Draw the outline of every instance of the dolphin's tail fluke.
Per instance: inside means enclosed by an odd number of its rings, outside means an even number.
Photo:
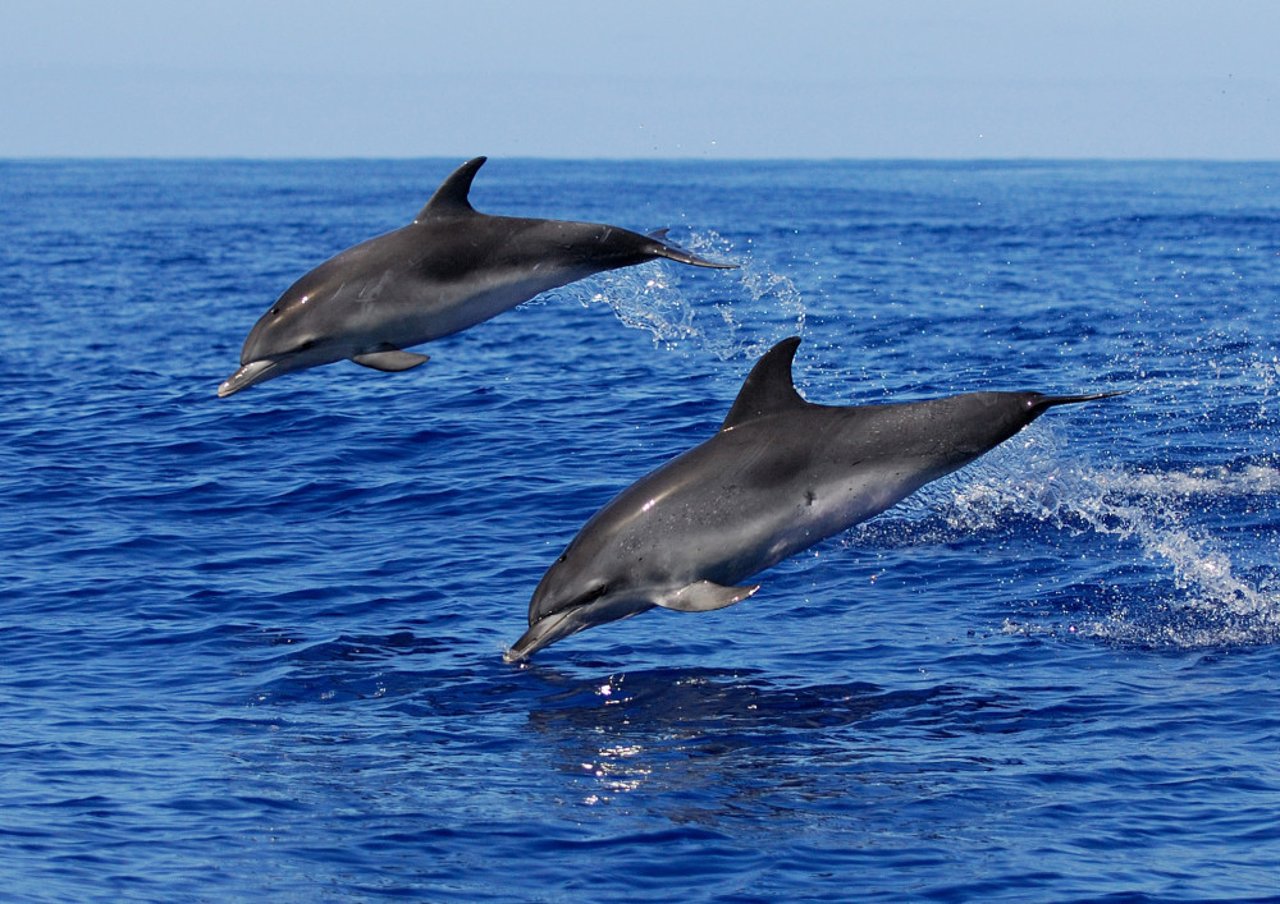
[[[646,237],[654,241],[655,247],[649,250],[656,257],[660,257],[695,266],[717,269],[736,269],[740,265],[729,262],[719,262],[697,256],[671,243],[667,238],[668,228],[662,228],[647,233]]]
[[[1091,394],[1048,396],[1037,394],[1028,402],[1028,407],[1033,417],[1037,417],[1049,408],[1057,406],[1087,402],[1125,395],[1129,390],[1115,390],[1106,392]]]

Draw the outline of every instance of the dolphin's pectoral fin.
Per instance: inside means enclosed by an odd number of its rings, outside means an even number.
[[[729,587],[704,580],[686,586],[655,600],[657,605],[672,610],[687,612],[700,612],[721,609],[747,599],[759,590],[760,585]]]
[[[374,352],[354,356],[350,359],[360,365],[384,372],[398,372],[408,370],[419,366],[429,361],[429,356],[395,349],[393,350]]]

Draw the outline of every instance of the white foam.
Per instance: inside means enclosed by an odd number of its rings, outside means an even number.
[[[1280,577],[1274,548],[1264,551],[1265,561],[1250,562],[1259,552],[1233,547],[1230,541],[1214,534],[1201,512],[1223,498],[1260,497],[1280,493],[1280,467],[1267,463],[1162,471],[1063,464],[1050,430],[1038,428],[975,463],[954,478],[929,486],[895,517],[915,526],[916,539],[925,542],[997,529],[1018,519],[1030,519],[1075,535],[1092,534],[1107,545],[1096,558],[1113,563],[1117,580],[1100,588],[1106,611],[1078,611],[1067,626],[1006,621],[1005,631],[1030,634],[1062,631],[1116,641],[1196,649],[1280,641]],[[1136,550],[1148,567],[1135,572],[1125,550]],[[1140,575],[1154,570],[1153,579],[1144,584]]]

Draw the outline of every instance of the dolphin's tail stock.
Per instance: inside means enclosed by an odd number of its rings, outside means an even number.
[[[737,269],[739,265],[734,263],[713,261],[693,254],[671,243],[667,237],[669,229],[664,227],[647,233],[645,237],[652,240],[654,244],[653,248],[647,249],[656,257],[660,257],[695,266],[717,269]]]

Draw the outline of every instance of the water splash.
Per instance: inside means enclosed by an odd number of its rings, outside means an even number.
[[[716,232],[688,232],[674,242],[697,255],[738,264],[737,270],[715,272],[717,288],[710,304],[694,303],[683,286],[688,278],[708,279],[708,273],[690,274],[665,262],[655,262],[598,275],[583,288],[577,283],[561,291],[587,306],[606,303],[625,326],[649,332],[655,344],[673,349],[689,342],[706,349],[721,360],[756,358],[782,337],[803,332],[806,313],[801,294],[790,278],[755,259],[749,247],[741,252]],[[719,298],[725,285],[732,286],[732,297]]]
[[[1134,472],[1122,469],[1080,470],[1074,475],[1070,514],[1098,534],[1136,543],[1149,562],[1163,563],[1168,579],[1155,595],[1138,585],[1136,595],[1104,619],[1087,626],[1087,634],[1124,641],[1193,648],[1272,643],[1280,638],[1280,588],[1275,586],[1276,573],[1268,566],[1248,568],[1239,553],[1201,524],[1197,514],[1232,498],[1250,498],[1274,493],[1280,488],[1280,469],[1270,464],[1247,464],[1236,467],[1196,468],[1188,471]],[[1245,573],[1259,576],[1252,581]]]
[[[1037,541],[1053,542],[1053,531],[1064,532],[1063,547],[1068,537],[1091,534],[1113,541],[1106,554],[1095,558],[1107,563],[1089,591],[1067,607],[1068,621],[1007,619],[1005,632],[1032,635],[1067,633],[1122,643],[1182,649],[1202,649],[1280,642],[1280,573],[1273,556],[1264,562],[1252,562],[1226,535],[1206,527],[1210,510],[1253,511],[1261,497],[1280,495],[1280,461],[1263,461],[1179,470],[1155,470],[1063,464],[1052,429],[1040,429],[996,450],[953,478],[930,485],[902,505],[885,524],[869,523],[854,538],[888,534],[892,541],[943,542],[992,531],[1008,532],[1012,525],[1045,529]],[[1125,557],[1125,547],[1137,555]]]

